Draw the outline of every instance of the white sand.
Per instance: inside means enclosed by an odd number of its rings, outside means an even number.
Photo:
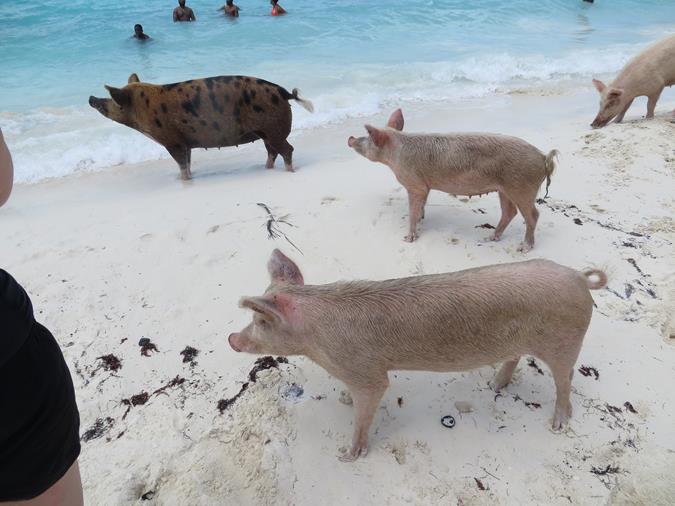
[[[351,438],[353,408],[337,401],[343,385],[306,359],[292,357],[289,364],[263,372],[222,416],[216,403],[237,393],[257,357],[230,351],[225,337],[246,325],[251,315],[237,307],[239,296],[261,294],[267,284],[266,261],[274,246],[297,260],[310,284],[357,278],[376,279],[445,271],[523,259],[516,249],[525,231],[519,216],[499,243],[481,243],[489,231],[475,226],[499,221],[499,207],[496,195],[468,201],[433,192],[417,243],[403,243],[407,222],[407,197],[386,167],[370,163],[347,149],[346,136],[362,132],[360,120],[295,136],[297,174],[263,170],[265,154],[262,144],[193,155],[194,182],[183,184],[172,160],[134,166],[17,188],[7,207],[0,210],[0,259],[31,293],[38,316],[58,338],[74,377],[84,433],[100,418],[104,434],[84,443],[80,460],[87,504],[219,504],[376,505],[675,504],[675,337],[674,217],[675,126],[668,113],[675,105],[669,95],[662,99],[655,121],[640,120],[645,104],[634,105],[625,123],[592,132],[588,126],[596,111],[596,95],[589,93],[558,96],[509,95],[464,105],[404,109],[408,131],[486,130],[519,135],[545,151],[557,147],[562,153],[547,204],[541,205],[536,248],[526,258],[545,257],[576,268],[599,266],[611,274],[609,289],[593,293],[597,306],[578,364],[597,368],[599,380],[576,373],[573,384],[574,416],[566,433],[556,434],[549,429],[555,394],[553,381],[546,367],[541,375],[523,360],[512,384],[500,398],[487,387],[493,367],[460,374],[395,372],[372,428],[370,454],[352,465],[338,462],[336,454]],[[261,201],[295,226],[282,228],[304,256],[283,239],[268,240]],[[178,375],[186,381],[129,410],[121,401],[144,391],[151,394]],[[103,370],[97,357],[112,353],[123,362],[117,374]],[[200,350],[194,366],[182,363],[181,351],[188,345]],[[141,357],[138,340],[149,337],[160,351]],[[448,413],[457,419],[454,429],[443,428],[439,420]],[[287,388],[294,383],[305,389],[296,401]],[[457,402],[471,404],[473,412],[458,414]],[[628,412],[623,403],[630,402],[638,413]],[[604,477],[590,472],[610,468]],[[385,116],[370,119],[381,125]]]

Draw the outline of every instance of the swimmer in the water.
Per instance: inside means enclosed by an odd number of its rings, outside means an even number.
[[[231,17],[239,17],[239,13],[240,9],[238,6],[233,3],[233,0],[227,0],[225,5],[218,10],[220,10],[224,11],[224,14]]]
[[[141,24],[136,24],[134,27],[134,33],[133,38],[140,40],[150,40],[148,39],[152,38],[143,32],[143,28]]]
[[[270,0],[272,7],[271,15],[274,16],[283,15],[288,13],[279,5],[278,4],[278,0]]]
[[[192,9],[185,6],[186,0],[178,0],[179,7],[175,8],[173,12],[173,22],[183,22],[196,21],[195,15]]]

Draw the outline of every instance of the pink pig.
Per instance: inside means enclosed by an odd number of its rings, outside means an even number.
[[[417,224],[424,216],[424,208],[430,190],[437,190],[456,195],[478,195],[495,191],[499,193],[501,208],[501,218],[490,240],[497,241],[519,210],[526,223],[526,235],[518,250],[525,253],[534,246],[534,233],[539,214],[534,202],[541,185],[545,179],[547,191],[555,165],[553,158],[559,153],[554,149],[546,155],[530,144],[516,137],[488,133],[428,134],[408,134],[402,132],[404,121],[402,113],[399,108],[391,115],[386,129],[378,129],[369,125],[365,126],[369,136],[357,138],[349,136],[348,145],[358,153],[372,161],[379,162],[389,166],[398,180],[408,190],[410,230],[403,240],[411,242],[417,238]]]
[[[591,125],[595,129],[605,126],[614,118],[617,123],[621,122],[635,98],[641,96],[648,96],[647,111],[646,119],[653,118],[656,104],[664,88],[675,84],[675,36],[670,36],[649,47],[626,64],[615,80],[608,86],[599,80],[593,79],[593,83],[600,95],[600,110]]]
[[[241,298],[240,306],[253,310],[253,320],[243,331],[229,335],[229,344],[235,351],[259,354],[304,355],[346,384],[354,400],[355,424],[351,450],[341,459],[351,461],[367,453],[369,428],[388,383],[388,372],[393,370],[462,371],[504,362],[492,384],[495,391],[504,388],[509,382],[521,356],[534,355],[548,365],[556,383],[556,399],[552,426],[561,429],[571,417],[570,388],[574,367],[594,308],[590,290],[604,287],[608,279],[602,271],[590,270],[582,273],[546,260],[535,260],[482,267],[449,273],[376,281],[339,282],[323,285],[305,285],[299,266],[275,249],[267,266],[272,281],[263,296]]]

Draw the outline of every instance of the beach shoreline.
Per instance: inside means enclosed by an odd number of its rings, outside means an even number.
[[[516,251],[525,227],[518,216],[498,243],[486,243],[484,225],[498,222],[499,204],[496,195],[470,199],[432,192],[418,242],[406,245],[407,197],[387,167],[369,162],[347,148],[348,135],[362,135],[364,121],[382,126],[391,111],[293,133],[295,173],[264,169],[266,154],[262,144],[193,153],[193,182],[180,182],[176,165],[170,158],[16,186],[10,202],[0,210],[0,259],[31,295],[38,320],[50,326],[73,374],[85,440],[80,461],[87,504],[315,504],[318,497],[322,504],[621,504],[647,490],[655,504],[675,497],[670,477],[675,470],[675,394],[670,387],[675,361],[674,223],[672,185],[675,168],[673,96],[663,94],[654,120],[644,121],[645,103],[636,101],[623,124],[592,131],[588,126],[598,108],[595,91],[552,93],[528,90],[457,103],[405,105],[406,131],[488,131],[520,136],[544,152],[556,148],[562,152],[547,201],[541,204],[535,249],[525,256]],[[297,358],[261,373],[236,402],[220,414],[217,403],[238,393],[257,357],[234,353],[225,337],[245,325],[251,316],[236,306],[240,296],[261,294],[267,284],[266,260],[275,246],[296,260],[309,284],[346,279],[379,279],[440,272],[541,257],[578,269],[601,267],[609,273],[609,288],[593,294],[597,306],[577,367],[593,367],[600,376],[576,374],[573,383],[573,416],[569,430],[557,435],[549,430],[555,391],[550,373],[521,362],[512,384],[501,398],[487,388],[491,367],[463,373],[394,373],[371,430],[371,452],[353,465],[337,462],[338,449],[350,442],[352,409],[337,401],[343,385],[306,359]],[[265,213],[259,202],[292,224],[281,229],[289,238],[268,239]],[[148,337],[158,349],[142,356],[138,341]],[[453,402],[470,401],[475,412],[459,415]],[[455,417],[458,425],[450,431],[438,422],[447,413]],[[105,370],[109,354],[121,360],[120,370]],[[182,361],[187,346],[199,351],[192,363]]]

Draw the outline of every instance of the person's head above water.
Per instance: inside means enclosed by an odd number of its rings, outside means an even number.
[[[178,3],[180,7],[185,7],[186,1],[187,0],[178,0]]]
[[[140,35],[143,34],[143,28],[141,24],[135,24],[134,27],[134,31],[136,35]]]
[[[278,2],[278,0],[270,0],[271,5],[276,6]]]
[[[226,5],[229,6],[233,6],[233,0],[226,0]]]

